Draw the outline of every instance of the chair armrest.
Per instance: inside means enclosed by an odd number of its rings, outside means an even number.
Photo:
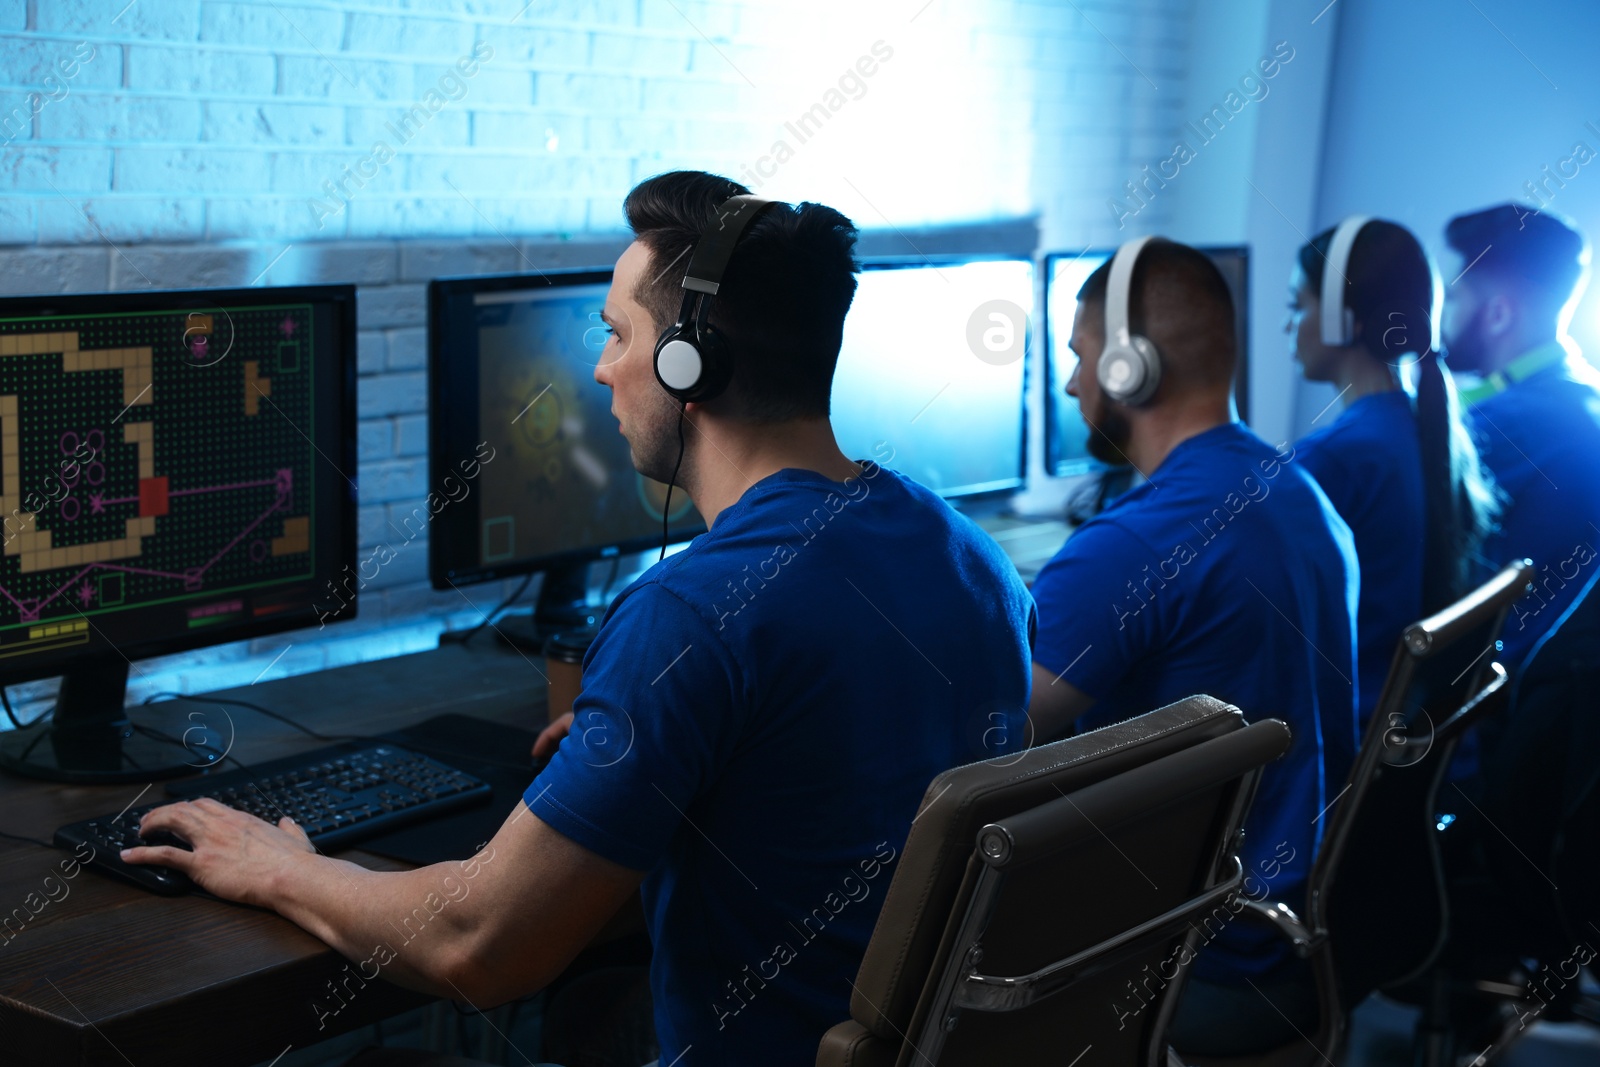
[[[893,1067],[901,1048],[899,1041],[888,1041],[877,1037],[852,1018],[834,1026],[823,1035],[816,1060],[816,1067]]]
[[[1155,942],[1185,928],[1193,918],[1223,904],[1240,890],[1244,876],[1241,861],[1234,855],[1230,878],[1168,911],[1079,952],[1026,975],[1011,977],[985,974],[973,969],[982,959],[982,950],[975,945],[970,951],[968,969],[949,1002],[954,1008],[998,1012],[1015,1011],[1032,1005],[1119,961],[1132,949]]]
[[[1246,899],[1244,914],[1251,914],[1266,922],[1289,942],[1290,946],[1297,956],[1303,959],[1308,958],[1324,939],[1314,934],[1290,907],[1280,902],[1262,902]]]

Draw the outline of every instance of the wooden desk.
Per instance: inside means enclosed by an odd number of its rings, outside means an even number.
[[[325,944],[272,913],[191,897],[161,897],[85,868],[70,880],[62,880],[60,862],[70,854],[0,838],[0,921],[19,908],[28,923],[0,929],[0,1061],[11,1065],[250,1065],[426,1003],[432,999],[380,980],[366,983],[321,1030],[313,1003],[331,1004],[326,983],[343,973],[346,962]],[[542,661],[503,648],[486,632],[468,650],[453,644],[437,650],[294,677],[216,693],[264,705],[324,733],[379,734],[451,711],[535,730],[545,719]],[[57,826],[130,805],[143,786],[68,786],[5,776],[0,777],[0,830],[49,840]],[[317,747],[322,743],[247,709],[229,708],[238,735],[232,753],[247,764]],[[403,864],[351,849],[340,856],[373,869],[403,869]],[[47,902],[36,915],[23,903],[31,894]],[[162,795],[157,782],[145,798]]]

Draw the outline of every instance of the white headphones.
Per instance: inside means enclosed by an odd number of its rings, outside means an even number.
[[[1117,251],[1111,263],[1105,306],[1106,346],[1101,355],[1097,370],[1097,379],[1102,393],[1111,400],[1130,405],[1139,405],[1150,399],[1156,391],[1161,379],[1161,357],[1153,343],[1143,336],[1130,333],[1130,308],[1132,277],[1140,252],[1154,237],[1146,236],[1125,243]]]
[[[1354,314],[1345,304],[1348,264],[1353,246],[1363,227],[1371,220],[1371,216],[1353,215],[1344,219],[1334,232],[1322,281],[1320,306],[1321,318],[1320,332],[1322,344],[1332,346],[1348,346],[1355,341]]]

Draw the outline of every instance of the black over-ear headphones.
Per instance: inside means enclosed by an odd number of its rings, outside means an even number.
[[[749,195],[735,195],[723,203],[697,243],[682,284],[684,296],[677,322],[662,332],[654,350],[654,375],[668,394],[683,403],[709,401],[724,392],[734,371],[724,339],[708,321],[708,313],[739,238],[758,214],[773,201]]]

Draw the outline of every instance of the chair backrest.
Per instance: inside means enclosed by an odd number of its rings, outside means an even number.
[[[1504,703],[1506,672],[1494,659],[1499,633],[1512,604],[1528,590],[1531,565],[1520,560],[1453,605],[1407,628],[1398,643],[1390,672],[1344,788],[1330,805],[1325,836],[1308,882],[1307,923],[1316,942],[1330,944],[1344,1011],[1376,989],[1401,984],[1425,970],[1441,950],[1448,931],[1448,911],[1435,827],[1435,796],[1462,734]]]
[[[1491,829],[1477,835],[1488,857],[1487,868],[1504,895],[1505,907],[1494,914],[1501,936],[1514,938],[1525,953],[1538,958],[1561,958],[1579,941],[1593,942],[1600,919],[1600,718],[1592,708],[1600,688],[1600,577],[1598,573],[1533,650],[1514,681],[1506,717],[1484,740],[1482,812]]]
[[[818,1066],[1065,1063],[1092,1044],[1079,1066],[1163,1063],[1166,1020],[1183,973],[1181,953],[1203,916],[1225,921],[1242,873],[1233,854],[1261,766],[1288,750],[1288,729],[1274,719],[1246,726],[1238,708],[1198,695],[1104,729],[943,773],[931,783],[906,844],[856,981],[849,1019],[829,1031],[818,1053]]]

